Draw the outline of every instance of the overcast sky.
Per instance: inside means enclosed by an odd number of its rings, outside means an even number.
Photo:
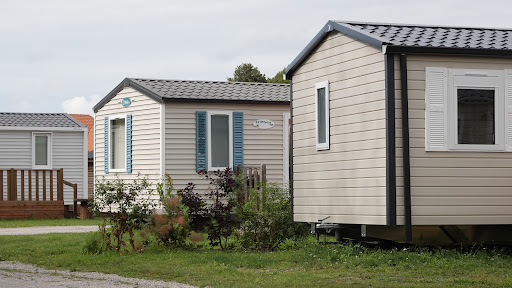
[[[261,72],[271,77],[292,61],[328,20],[343,20],[375,22],[512,28],[512,1],[472,1],[418,1],[410,0],[378,1],[374,0],[292,1],[265,0],[239,1],[204,0],[200,1],[145,0],[101,1],[40,0],[20,1],[0,0],[0,100],[0,112],[59,112],[93,114],[92,107],[126,77],[193,80],[224,80],[232,75],[236,65],[249,62],[258,67]]]

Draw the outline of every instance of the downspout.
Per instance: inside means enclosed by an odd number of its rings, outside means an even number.
[[[401,90],[401,101],[402,123],[403,158],[403,172],[404,190],[405,236],[405,241],[409,243],[412,241],[411,197],[410,168],[410,156],[409,133],[408,97],[407,59],[406,54],[400,54],[400,68]]]
[[[386,225],[391,226],[396,226],[396,148],[395,105],[395,101],[394,54],[385,54],[385,103],[386,125]]]
[[[289,88],[290,86],[290,124],[289,155],[289,190],[291,202],[291,213],[292,221],[294,221],[294,203],[293,182],[293,119],[292,90],[292,79],[289,79],[290,83]]]

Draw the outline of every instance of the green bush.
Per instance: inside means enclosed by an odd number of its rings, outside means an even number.
[[[240,221],[240,227],[236,234],[238,242],[242,248],[249,249],[256,249],[262,251],[274,251],[287,239],[294,237],[299,234],[303,234],[304,229],[302,223],[294,223],[292,219],[291,202],[289,192],[281,188],[276,183],[260,183],[260,188],[259,193],[256,189],[251,191],[247,202],[237,205],[236,213]]]

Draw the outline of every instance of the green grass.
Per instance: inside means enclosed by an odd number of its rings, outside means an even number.
[[[45,267],[75,271],[96,271],[106,273],[114,273],[122,276],[182,282],[194,285],[216,287],[394,287],[512,287],[512,256],[495,250],[489,251],[482,248],[468,251],[438,249],[434,251],[419,248],[386,250],[372,249],[352,244],[316,244],[310,237],[307,241],[296,243],[289,242],[287,248],[278,252],[270,253],[222,251],[206,248],[194,250],[168,249],[153,245],[148,247],[144,253],[119,254],[112,252],[97,255],[81,254],[86,237],[82,234],[49,234],[25,236],[0,236],[0,259],[20,261]]]
[[[10,220],[0,220],[0,228],[28,227],[37,226],[65,226],[86,225],[98,225],[104,221],[100,218],[90,219],[79,219],[63,218],[58,219],[32,219]]]

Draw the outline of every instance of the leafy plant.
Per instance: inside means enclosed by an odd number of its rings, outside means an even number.
[[[123,239],[124,235],[128,232],[130,245],[133,251],[137,251],[134,240],[134,230],[140,230],[148,221],[151,212],[153,208],[153,202],[149,199],[151,193],[150,186],[146,178],[140,179],[140,176],[131,183],[125,183],[122,179],[106,180],[103,176],[102,180],[97,181],[95,187],[95,198],[92,204],[92,210],[97,215],[101,215],[104,219],[103,229],[100,225],[100,230],[103,234],[102,238],[106,248],[115,250],[121,252],[121,246],[127,246]],[[105,229],[106,225],[110,225],[110,230]]]
[[[198,193],[194,192],[195,184],[189,182],[185,188],[177,191],[177,193],[181,198],[181,203],[188,208],[189,221],[190,229],[194,231],[203,231],[207,221],[208,221],[209,217],[205,202]]]
[[[286,239],[296,236],[303,226],[301,223],[294,223],[292,219],[291,202],[289,193],[274,183],[259,183],[259,191],[256,189],[252,189],[247,202],[241,204],[237,207],[236,212],[240,220],[240,228],[237,233],[237,239],[242,247],[248,249],[256,249],[262,251],[272,251],[279,247]]]

